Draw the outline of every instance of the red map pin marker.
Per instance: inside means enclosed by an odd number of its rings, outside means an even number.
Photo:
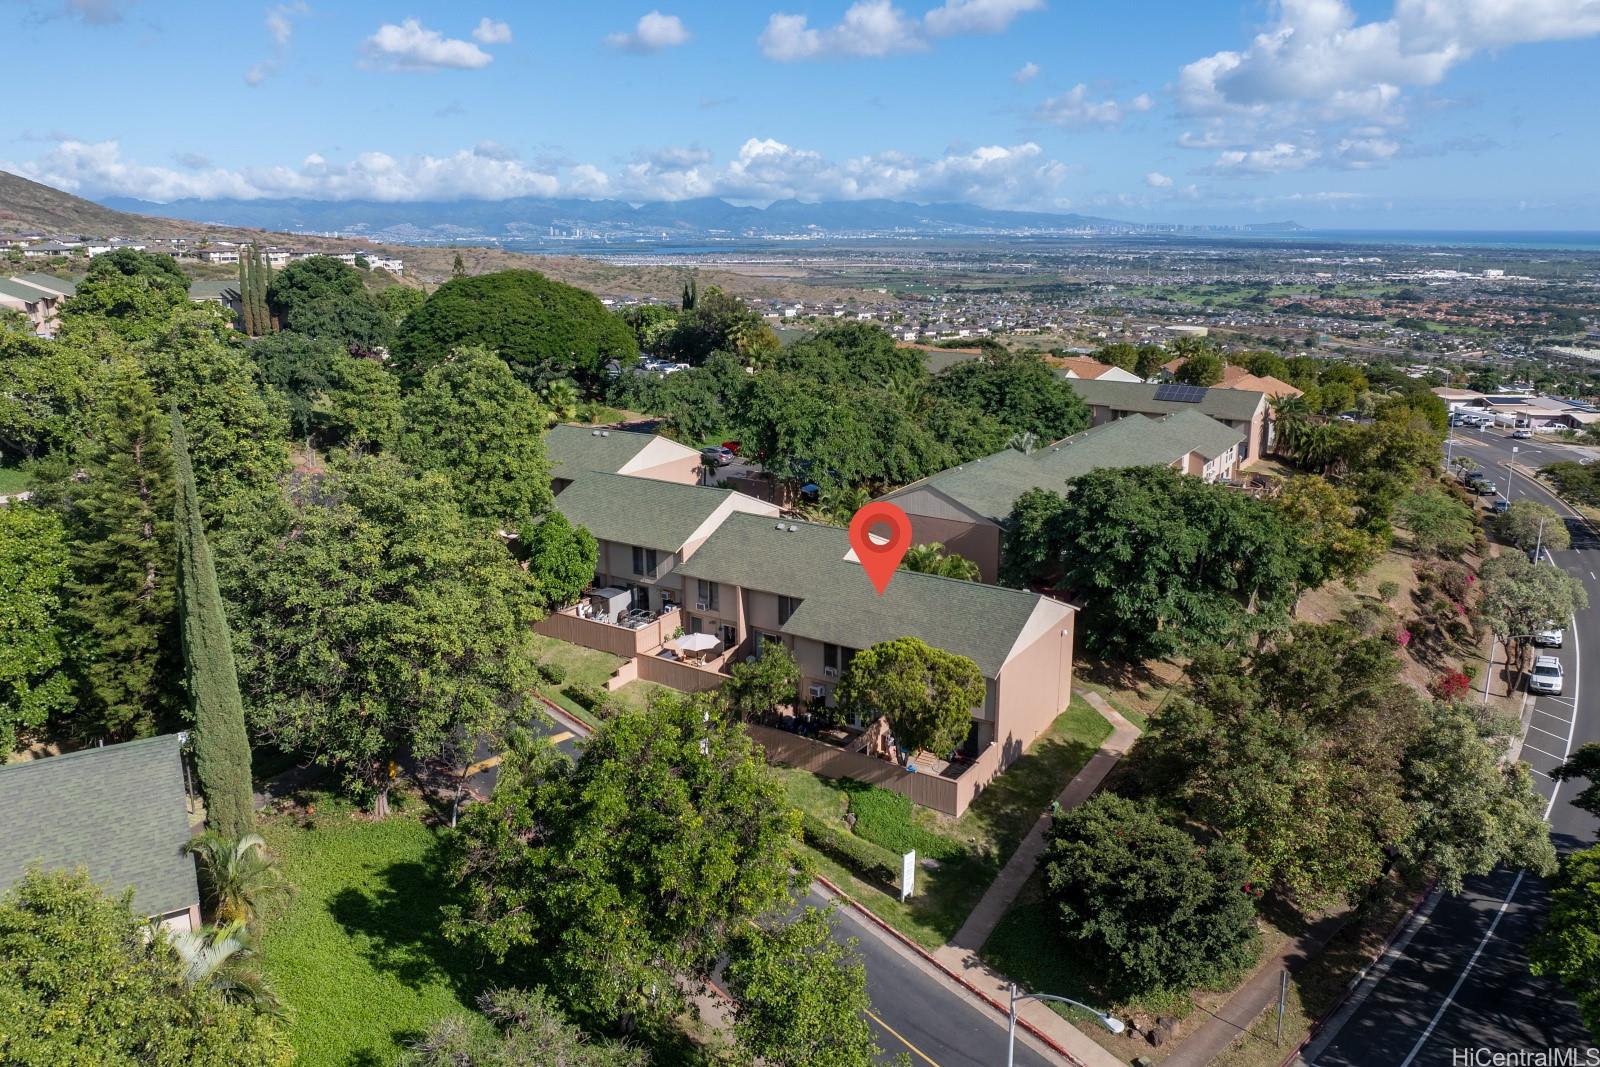
[[[910,546],[912,534],[910,519],[902,509],[891,503],[879,501],[870,503],[856,512],[849,525],[849,536],[852,547],[879,595],[883,595],[895,572]],[[887,530],[887,543],[880,543],[869,536],[869,529]]]

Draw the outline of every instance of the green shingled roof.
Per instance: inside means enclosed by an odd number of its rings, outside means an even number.
[[[1215,419],[1246,421],[1252,419],[1265,394],[1258,391],[1214,387],[1206,390],[1204,396],[1197,402],[1158,401],[1153,397],[1162,384],[1153,383],[1071,379],[1070,383],[1074,391],[1089,405],[1107,407],[1119,411],[1157,415],[1196,410]]]
[[[75,295],[77,286],[74,282],[51,275],[37,272],[28,272],[12,276],[17,280],[69,296]]]
[[[0,295],[35,303],[52,298],[53,294],[42,291],[36,287],[6,278],[0,278]]]
[[[1137,415],[1113,421],[1027,454],[1011,449],[943,471],[886,496],[889,501],[922,487],[931,487],[964,507],[997,523],[1007,519],[1017,499],[1031,487],[1060,491],[1068,480],[1098,469],[1171,464],[1193,451],[1211,460],[1241,442],[1243,434],[1197,411],[1187,410],[1155,419]]]
[[[784,633],[859,649],[887,640],[911,635],[940,648],[972,658],[987,678],[996,675],[1042,598],[1032,593],[904,571],[897,572],[883,597],[878,595],[859,564],[843,558],[851,550],[846,530],[812,523],[785,521],[780,531],[776,519],[738,513],[729,517],[675,573],[800,598],[802,602],[782,628]]]
[[[579,474],[591,472],[617,473],[654,439],[654,435],[635,432],[574,426],[562,424],[552,427],[546,435],[545,442],[552,478],[574,480]]]
[[[152,917],[184,909],[199,902],[194,861],[180,850],[190,836],[178,734],[96,748],[0,767],[0,892],[12,887],[32,864],[49,869],[86,867],[93,879],[116,895],[133,887],[135,912]]]
[[[578,474],[574,482],[556,497],[556,506],[573,524],[585,526],[595,537],[606,541],[676,552],[725,500],[734,495],[732,490],[688,485],[599,472]]]

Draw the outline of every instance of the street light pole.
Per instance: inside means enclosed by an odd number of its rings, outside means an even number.
[[[1069,998],[1041,993],[1021,993],[1013,981],[1009,986],[1010,1001],[1009,1014],[1007,1067],[1014,1067],[1015,1036],[1017,1021],[1017,1006],[1020,1001],[1030,999],[1059,1002],[1073,1006],[1090,1013],[1109,1031],[1114,1034],[1121,1034],[1125,1029],[1125,1024],[1111,1015]]]

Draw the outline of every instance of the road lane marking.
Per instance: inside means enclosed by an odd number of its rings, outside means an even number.
[[[1523,745],[1523,750],[1530,750],[1559,761],[1564,761],[1564,757],[1555,754],[1544,750],[1530,744],[1525,741]]]
[[[1534,710],[1536,714],[1540,714],[1553,718],[1562,723],[1570,723],[1568,719],[1543,710],[1536,707]]]
[[[574,736],[573,732],[567,730],[563,730],[556,733],[549,735],[549,741],[552,746],[558,745],[566,741],[571,740]]]
[[[1519,871],[1509,891],[1497,910],[1496,915],[1446,997],[1399,1067],[1410,1067],[1427,1042],[1474,968],[1484,949],[1493,936],[1506,910],[1522,883],[1525,872]],[[1575,636],[1574,649],[1576,664],[1573,703],[1575,710],[1581,691],[1581,653],[1582,641],[1577,628],[1577,617],[1574,613],[1569,623]],[[1552,791],[1543,818],[1548,823],[1563,782],[1553,779]],[[1557,757],[1564,763],[1571,751],[1576,717],[1574,713],[1565,742],[1563,757]]]
[[[1559,740],[1561,739],[1562,735],[1533,726],[1530,723],[1527,729],[1539,732],[1548,736],[1557,738]]]
[[[869,1009],[864,1009],[867,1016],[879,1025],[883,1029],[903,1044],[913,1053],[932,1067],[941,1067],[938,1063],[918,1048],[875,1013]]]
[[[502,760],[501,755],[496,755],[470,765],[466,769],[463,776],[470,777],[499,765]]]

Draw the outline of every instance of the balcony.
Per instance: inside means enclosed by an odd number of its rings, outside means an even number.
[[[541,634],[626,658],[653,654],[677,628],[681,615],[675,610],[662,615],[653,612],[593,613],[586,600],[579,603],[552,613],[534,625],[534,630]]]

